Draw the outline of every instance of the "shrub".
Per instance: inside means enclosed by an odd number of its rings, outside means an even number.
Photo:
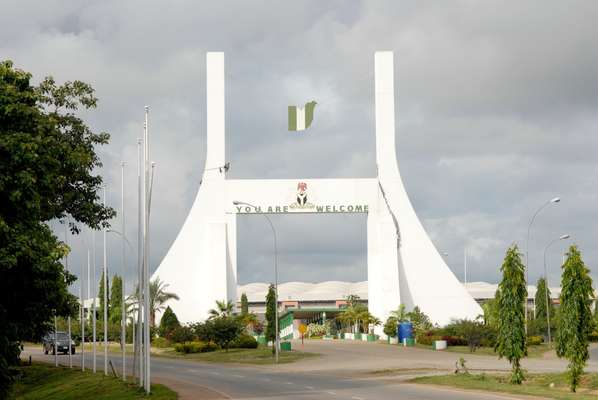
[[[169,306],[168,306],[164,312],[161,319],[158,331],[161,336],[166,337],[174,330],[181,326],[176,315]]]
[[[194,326],[197,337],[204,342],[213,342],[218,344],[222,348],[226,348],[230,347],[230,342],[239,336],[243,330],[241,323],[237,318],[231,317],[219,317],[215,318],[209,319],[202,323],[197,324]]]
[[[179,326],[171,331],[165,338],[174,343],[180,343],[191,342],[196,338],[192,329],[188,326]]]
[[[543,343],[543,337],[539,336],[529,336],[527,339],[527,344],[532,346],[539,345]]]
[[[437,340],[443,340],[441,336],[437,335],[427,334],[424,334],[417,336],[417,342],[418,344],[427,345],[432,345],[433,342]]]
[[[170,342],[165,338],[161,337],[157,337],[152,340],[152,345],[158,348],[165,348],[170,347]]]
[[[443,336],[442,335],[441,340],[446,340],[448,346],[466,346],[468,345],[467,340],[461,337],[457,336]]]
[[[598,342],[598,331],[594,331],[588,335],[588,340],[591,342]]]
[[[318,336],[322,336],[327,334],[328,329],[326,325],[321,325],[313,323],[312,323],[308,325],[307,330],[307,337]]]
[[[389,337],[396,337],[397,335],[397,318],[392,316],[390,316],[385,323],[383,329],[384,334],[388,336]]]
[[[213,342],[209,342],[193,341],[194,342],[177,343],[174,347],[175,351],[181,353],[188,354],[209,352],[217,350],[218,346]]]
[[[241,348],[254,349],[258,347],[258,343],[254,337],[246,334],[240,334],[237,338],[232,341],[229,346],[231,348]]]

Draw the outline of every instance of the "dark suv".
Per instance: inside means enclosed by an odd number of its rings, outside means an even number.
[[[57,331],[56,334],[56,344],[54,343],[55,337],[54,331],[45,335],[43,339],[43,348],[44,354],[49,354],[47,353],[55,354],[56,351],[60,352],[64,354],[68,354],[69,350],[69,343],[71,350],[71,354],[75,354],[75,343],[71,340],[66,332]]]

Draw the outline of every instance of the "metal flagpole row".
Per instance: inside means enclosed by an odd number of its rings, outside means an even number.
[[[72,339],[71,318],[70,314],[67,318],[68,332],[68,350],[69,368],[72,368]],[[68,217],[65,222],[65,243],[68,247]],[[65,256],[65,268],[67,273],[69,272],[68,259],[68,250]]]

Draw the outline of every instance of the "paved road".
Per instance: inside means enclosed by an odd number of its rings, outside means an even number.
[[[179,392],[183,399],[216,399],[220,398],[249,399],[326,399],[339,400],[343,399],[360,400],[392,399],[429,400],[433,399],[452,400],[494,400],[512,398],[512,397],[480,393],[464,392],[448,389],[414,385],[402,382],[398,379],[389,377],[381,379],[350,377],[343,377],[338,368],[327,373],[322,371],[312,372],[307,370],[293,371],[288,365],[275,367],[249,366],[234,366],[203,363],[181,360],[153,357],[152,362],[152,375],[155,380],[169,385]],[[23,353],[26,358],[30,353],[35,359],[53,363],[53,355],[44,356],[39,348],[30,348]],[[118,372],[120,365],[120,356],[109,356]],[[97,364],[99,372],[103,366],[103,356],[98,353]],[[68,356],[60,355],[59,362],[63,365],[68,364]],[[75,365],[79,365],[82,356],[76,354],[73,359]],[[86,367],[91,365],[91,356],[86,353]],[[317,364],[321,361],[311,359],[301,362]]]

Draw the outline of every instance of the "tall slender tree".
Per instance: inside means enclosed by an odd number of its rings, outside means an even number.
[[[244,293],[242,293],[241,298],[241,315],[244,316],[248,314],[249,310],[248,303],[248,299],[246,294]]]
[[[513,245],[508,249],[501,269],[502,277],[499,288],[501,294],[498,300],[498,321],[497,338],[495,349],[500,358],[507,358],[512,367],[511,383],[521,384],[524,379],[523,371],[519,360],[527,355],[527,347],[525,331],[525,310],[524,303],[527,299],[527,291],[524,272],[524,267],[517,245]]]
[[[589,274],[589,270],[585,265],[582,259],[581,254],[577,247],[573,245],[569,248],[566,261],[562,267],[562,275],[560,301],[560,312],[556,340],[556,352],[559,357],[567,358],[569,362],[567,375],[571,391],[575,392],[589,356],[588,348],[589,344],[588,336],[593,326],[591,305],[594,297],[592,286],[592,280]]]
[[[275,350],[276,328],[275,329],[276,321],[276,303],[275,288],[273,284],[270,284],[268,292],[266,298],[266,311],[265,316],[267,324],[265,331],[266,340],[272,341],[273,345],[272,349],[273,353]]]
[[[110,295],[109,302],[109,319],[111,323],[120,324],[122,317],[122,278],[117,275],[113,275]]]
[[[104,275],[103,270],[99,282],[98,290],[99,304],[98,314],[102,320],[104,306]],[[107,306],[108,310],[108,315],[110,315],[111,308],[110,285],[110,281],[106,279],[107,285],[107,296],[108,302]]]
[[[536,289],[537,288],[534,301],[535,305],[535,318],[541,320],[546,320],[547,316],[547,311],[546,298],[548,293],[549,304],[549,308],[552,305],[550,301],[550,290],[546,284],[546,279],[543,277],[537,281]],[[550,315],[554,315],[551,308],[550,311],[551,311]]]

